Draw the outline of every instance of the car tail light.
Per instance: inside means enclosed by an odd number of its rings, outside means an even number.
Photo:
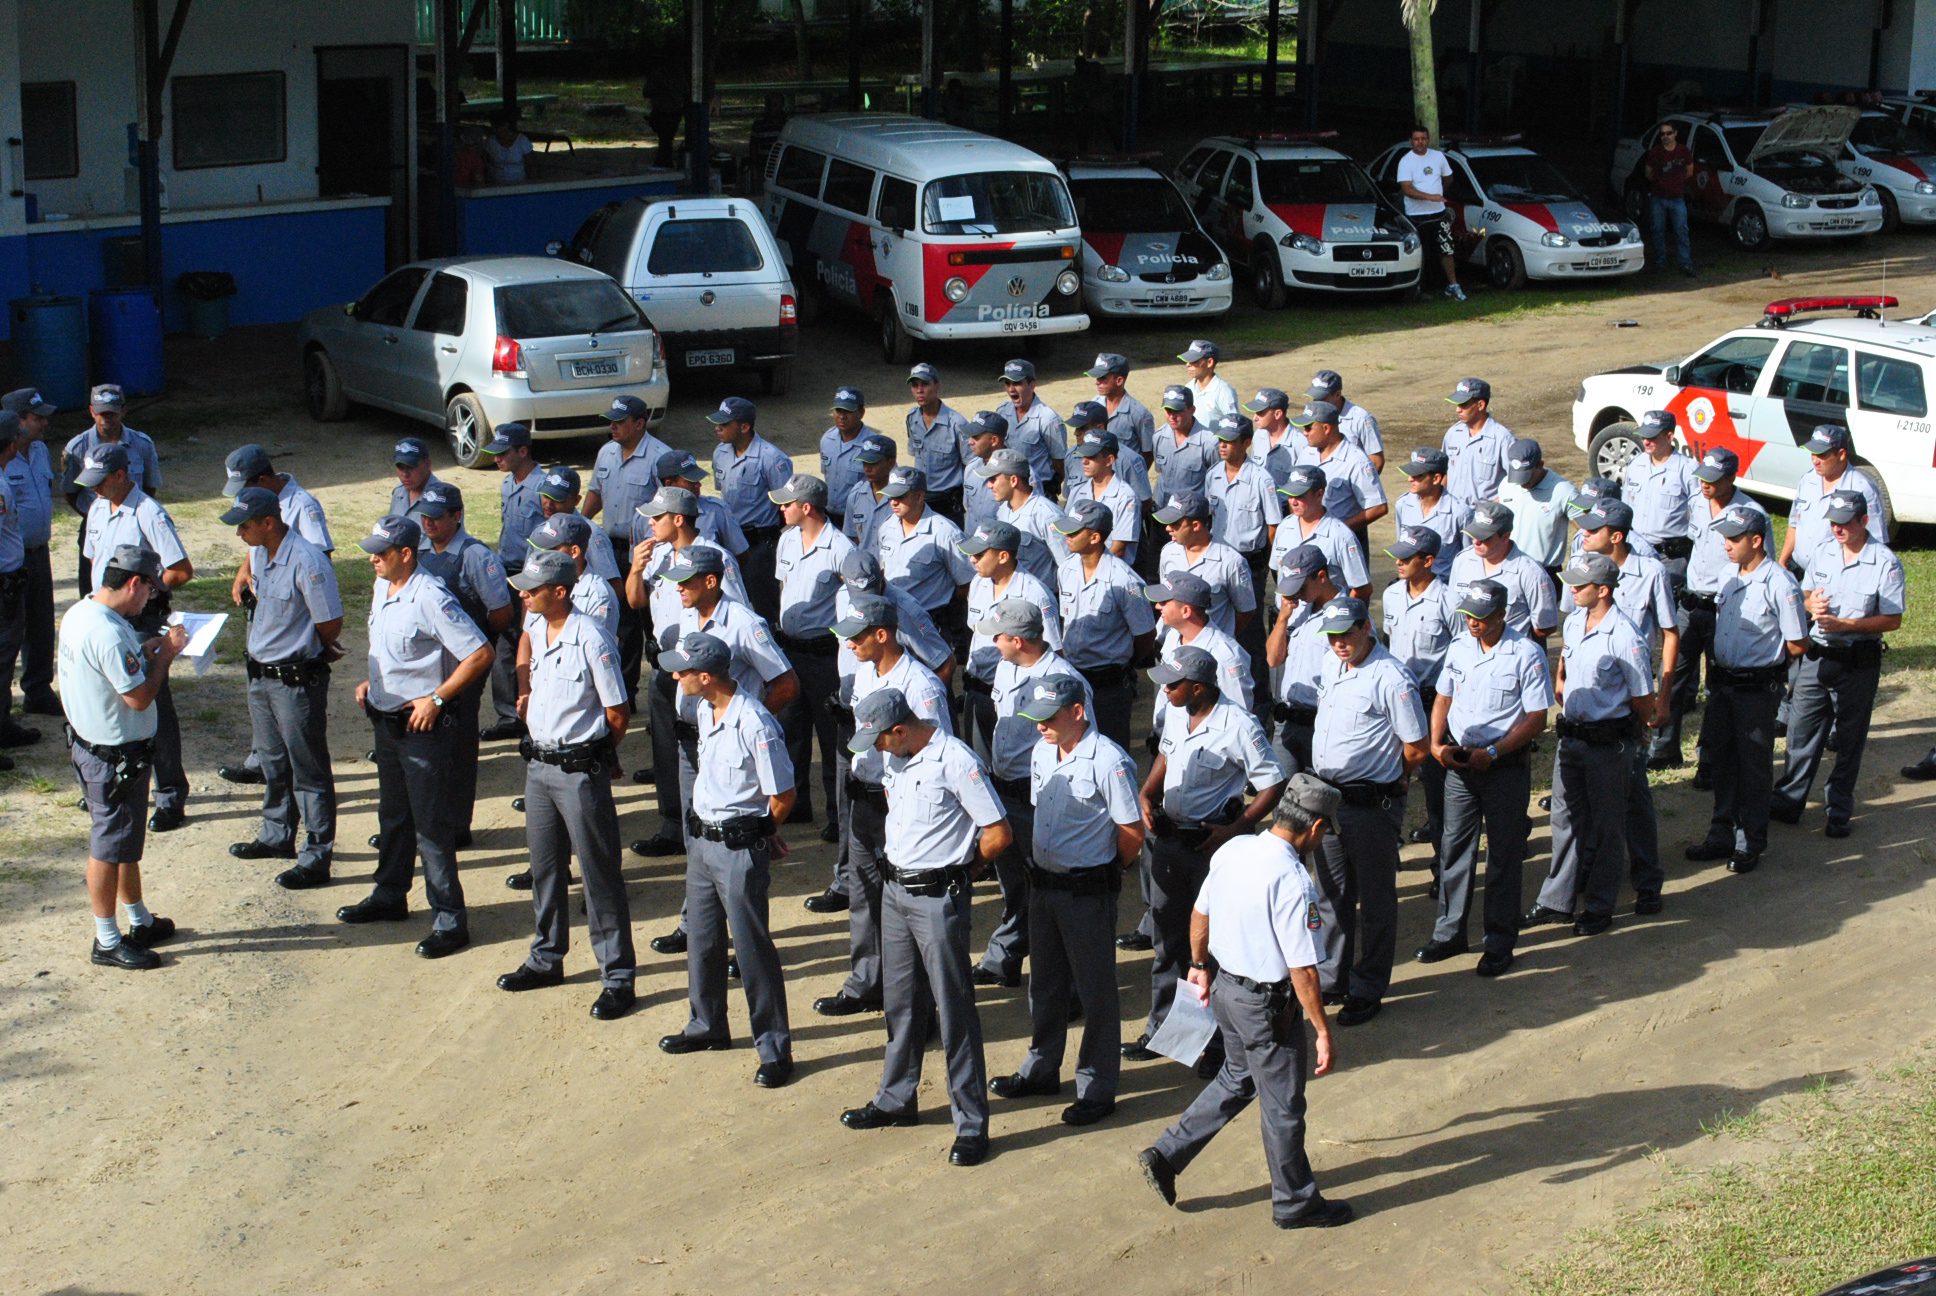
[[[779,325],[784,326],[797,324],[797,305],[794,297],[789,294],[782,294],[779,310]]]
[[[492,372],[500,374],[522,375],[524,369],[521,346],[517,340],[500,335],[495,341],[492,360]]]

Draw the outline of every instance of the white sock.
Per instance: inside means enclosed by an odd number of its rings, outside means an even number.
[[[149,925],[153,920],[151,913],[143,901],[137,901],[125,905],[131,927]]]
[[[96,917],[94,921],[96,930],[96,941],[103,949],[111,949],[117,947],[122,938],[113,917]]]

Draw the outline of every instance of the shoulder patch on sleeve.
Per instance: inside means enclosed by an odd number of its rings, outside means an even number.
[[[132,676],[143,674],[142,665],[138,654],[132,650],[124,650],[123,657],[123,666],[126,673]]]
[[[460,606],[455,600],[447,598],[441,602],[440,606],[445,618],[455,624],[469,624],[469,619]]]

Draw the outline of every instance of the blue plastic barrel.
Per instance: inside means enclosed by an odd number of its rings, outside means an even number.
[[[45,295],[15,299],[9,302],[11,322],[12,387],[36,387],[54,404],[66,410],[84,409],[88,400],[87,326],[81,297]]]
[[[128,396],[157,394],[163,390],[163,330],[157,292],[152,286],[97,289],[89,293],[89,320],[94,344],[95,380],[120,384]]]

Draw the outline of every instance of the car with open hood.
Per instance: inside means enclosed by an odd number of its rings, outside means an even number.
[[[1331,145],[1336,132],[1219,137],[1203,140],[1188,153],[1172,174],[1206,230],[1217,240],[1232,263],[1245,269],[1259,306],[1281,308],[1290,289],[1333,293],[1414,292],[1418,285],[1421,261],[1419,237],[1410,222],[1355,161]]]
[[[1922,100],[1889,99],[1863,112],[1852,131],[1840,166],[1847,175],[1874,186],[1882,203],[1884,232],[1902,225],[1936,225],[1936,106]]]
[[[1773,239],[1845,238],[1875,233],[1883,226],[1883,203],[1874,186],[1842,172],[1841,160],[1860,113],[1854,106],[1817,105],[1776,112],[1683,112],[1668,115],[1693,155],[1694,169],[1685,193],[1690,218],[1723,225],[1742,248],[1759,251]],[[1648,188],[1642,164],[1658,136],[1658,123],[1636,139],[1624,139],[1616,146],[1610,182],[1635,220],[1645,219]]]
[[[1062,164],[1081,229],[1083,298],[1090,310],[1106,317],[1137,318],[1220,315],[1229,309],[1233,298],[1231,267],[1171,180],[1141,160],[1079,159]]]

